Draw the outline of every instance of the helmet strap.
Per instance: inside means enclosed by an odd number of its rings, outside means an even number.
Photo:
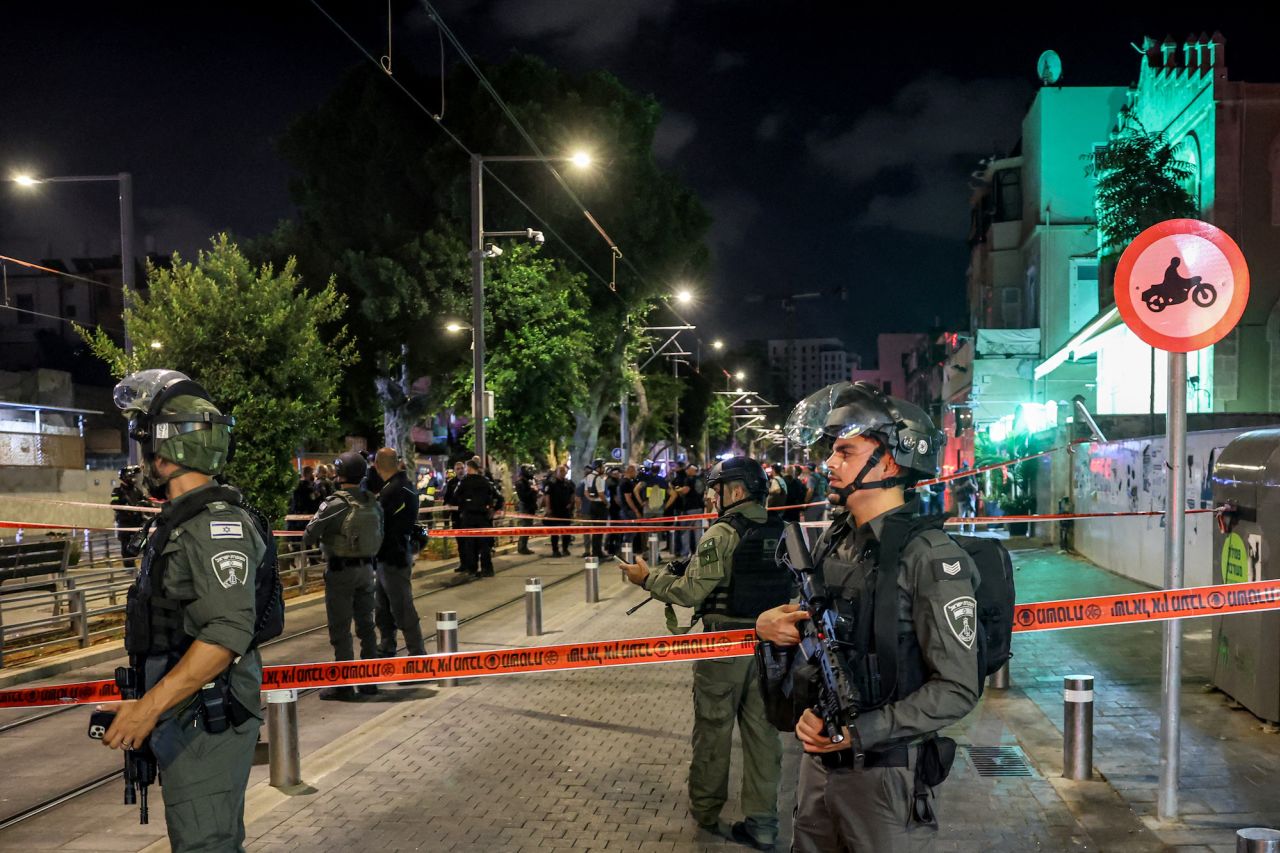
[[[901,476],[885,478],[877,481],[865,482],[867,475],[876,468],[884,457],[886,452],[884,445],[878,443],[876,449],[867,460],[860,472],[851,484],[832,490],[831,494],[838,496],[838,506],[844,506],[848,499],[855,491],[879,489],[885,489],[908,485],[908,478]]]

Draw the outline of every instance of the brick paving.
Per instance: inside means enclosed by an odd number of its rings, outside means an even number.
[[[691,720],[690,665],[668,664],[472,680],[454,688],[387,691],[374,702],[302,704],[303,776],[319,790],[309,796],[279,797],[261,781],[265,768],[256,768],[250,793],[249,849],[255,851],[739,851],[746,849],[699,832],[687,813],[685,788]],[[1255,718],[1207,687],[1210,623],[1197,619],[1184,623],[1182,820],[1161,825],[1153,815],[1158,766],[1160,626],[1120,626],[1018,635],[1010,691],[988,691],[976,711],[948,732],[962,744],[1021,746],[1034,772],[1029,778],[981,778],[962,753],[941,793],[940,851],[1232,851],[1237,827],[1280,825],[1280,742]],[[642,596],[608,567],[601,573],[602,603],[585,605],[581,581],[573,579],[545,591],[545,636],[525,638],[522,606],[506,607],[463,627],[463,650],[663,634],[661,608],[652,604],[628,618],[622,613]],[[0,849],[137,849],[148,844],[114,790],[59,809],[28,828],[0,834]],[[1131,591],[1138,586],[1077,559],[1023,544],[1015,554],[1020,601]],[[1062,780],[1062,676],[1074,671],[1096,675],[1094,781]],[[781,846],[789,840],[798,748],[785,738]],[[722,817],[737,820],[739,763],[735,746],[731,800]],[[466,595],[494,592],[478,585],[458,591]],[[554,574],[551,562],[531,573]]]

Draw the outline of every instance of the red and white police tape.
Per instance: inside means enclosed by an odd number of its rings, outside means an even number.
[[[263,690],[310,688],[337,685],[374,684],[557,671],[746,656],[753,653],[755,634],[751,630],[614,640],[524,648],[515,648],[357,661],[281,665],[264,667]],[[1280,580],[1276,580],[1030,603],[1015,607],[1014,632],[1028,632],[1182,619],[1280,609]],[[104,680],[0,691],[0,708],[35,707],[117,701],[120,695],[113,681]]]

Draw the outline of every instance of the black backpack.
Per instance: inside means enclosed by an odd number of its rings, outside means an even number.
[[[979,628],[979,695],[984,690],[986,677],[995,673],[1012,657],[1011,644],[1015,598],[1015,586],[1011,559],[1007,550],[999,540],[973,536],[956,536],[948,534],[973,560],[979,579],[975,595]],[[876,591],[874,629],[883,696],[892,698],[897,677],[897,583],[899,558],[906,545],[916,534],[929,529],[941,529],[946,517],[936,516],[889,518],[882,534],[880,552],[880,567],[890,566],[893,570],[879,572]]]

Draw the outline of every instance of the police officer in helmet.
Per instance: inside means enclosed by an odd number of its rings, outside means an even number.
[[[326,559],[325,598],[329,638],[337,661],[354,659],[354,648],[351,631],[352,622],[359,640],[361,660],[379,657],[375,627],[376,585],[376,556],[381,548],[384,534],[384,514],[376,496],[361,486],[369,469],[365,458],[357,452],[347,451],[334,461],[337,490],[323,502],[307,526],[303,539],[303,548],[313,548],[318,542]],[[332,686],[321,689],[320,698],[327,700],[351,699],[354,692],[371,695],[378,692],[376,685],[361,685],[354,690],[349,686]]]
[[[941,519],[915,519],[919,502],[905,495],[917,480],[935,476],[944,438],[922,410],[865,382],[833,384],[800,403],[786,424],[790,439],[810,446],[823,437],[830,443],[830,488],[838,507],[814,549],[816,568],[839,610],[847,673],[860,709],[840,744],[825,736],[823,720],[807,707],[794,726],[805,753],[800,766],[793,848],[797,852],[860,851],[891,853],[931,849],[938,831],[933,799],[954,755],[954,742],[936,737],[937,731],[963,718],[975,705],[980,691],[975,590],[979,581],[970,556],[941,529]],[[796,625],[809,615],[789,603],[762,613],[757,622],[758,638],[785,648],[799,643]],[[810,685],[806,672],[793,670],[792,685]]]
[[[116,509],[115,514],[115,526],[122,529],[117,531],[117,538],[120,544],[125,566],[132,569],[136,567],[136,553],[134,546],[137,532],[129,528],[140,528],[146,522],[146,513]],[[117,507],[142,506],[146,504],[146,500],[137,483],[141,470],[139,466],[133,465],[119,468],[117,485],[111,491],[110,504]]]
[[[694,714],[693,749],[689,777],[690,811],[703,830],[726,836],[755,849],[772,850],[778,833],[777,797],[780,774],[781,748],[778,733],[766,720],[753,657],[701,660],[694,663]],[[719,518],[710,526],[683,573],[676,574],[682,562],[672,563],[668,571],[651,573],[643,558],[625,568],[630,580],[648,590],[655,599],[668,603],[667,626],[675,634],[689,630],[677,627],[671,603],[693,608],[708,631],[750,628],[760,612],[791,599],[791,580],[773,561],[781,529],[780,521],[768,517],[764,504],[768,484],[761,465],[751,458],[735,457],[716,464],[707,475],[706,484],[717,500]],[[743,747],[742,809],[746,819],[729,826],[719,821],[720,812],[727,799],[733,727],[736,718]]]
[[[260,725],[261,662],[254,635],[260,624],[255,603],[256,575],[271,543],[262,520],[242,506],[238,491],[213,481],[232,456],[234,420],[219,411],[202,387],[178,371],[154,369],[133,373],[115,386],[114,401],[130,421],[129,436],[140,444],[143,482],[151,495],[167,502],[146,529],[142,565],[130,594],[126,620],[126,642],[140,699],[121,702],[103,740],[106,747],[153,753],[162,773],[166,823],[172,850],[242,850],[244,796]]]

